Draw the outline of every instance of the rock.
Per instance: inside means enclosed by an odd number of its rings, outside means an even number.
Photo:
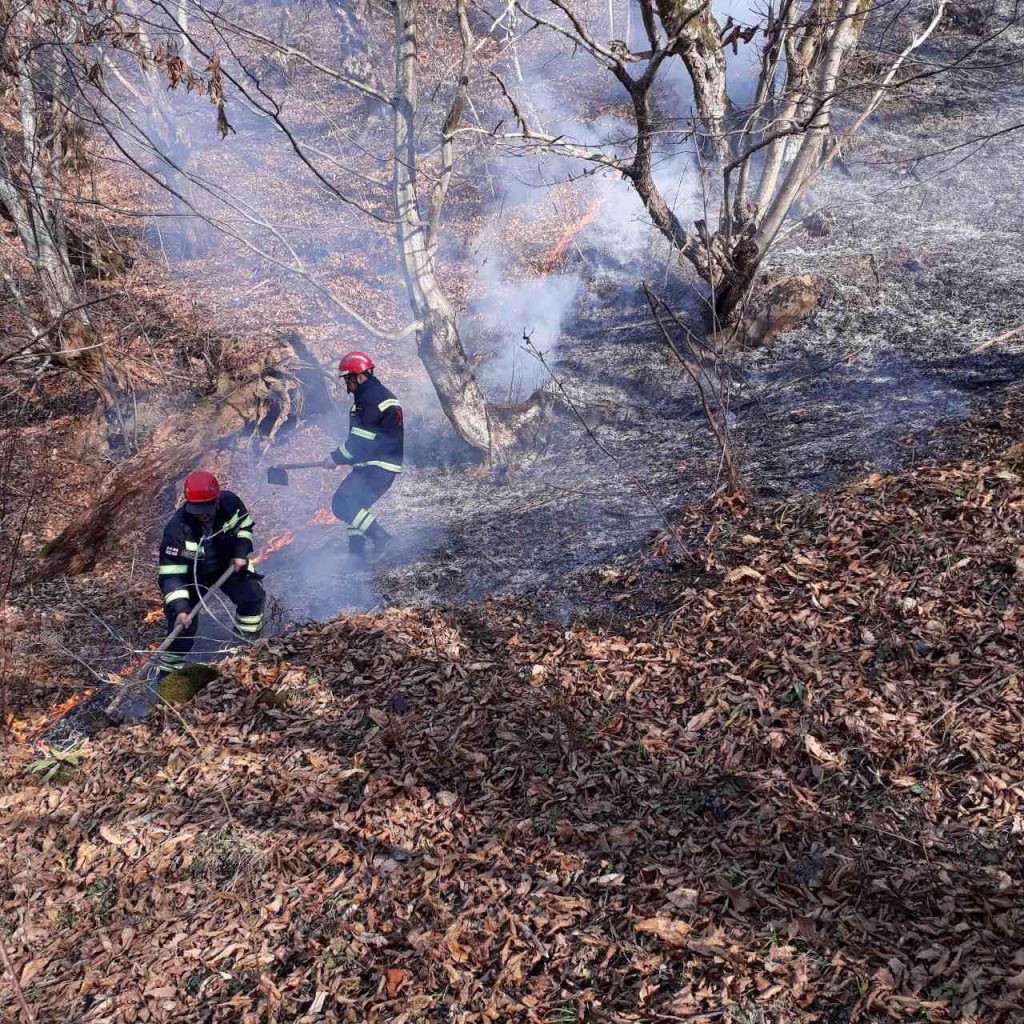
[[[716,340],[727,348],[738,347],[758,347],[773,337],[794,329],[817,308],[818,296],[814,278],[810,275],[787,275],[767,282],[752,299],[750,305],[752,312],[739,323],[720,332]]]
[[[836,221],[835,216],[827,209],[819,209],[805,218],[803,224],[806,230],[812,237],[821,238],[830,236],[834,229]]]

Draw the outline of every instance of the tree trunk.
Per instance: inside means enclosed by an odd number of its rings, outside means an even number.
[[[80,369],[91,380],[101,380],[103,360],[97,333],[82,305],[67,248],[61,176],[63,155],[62,132],[54,125],[48,146],[40,132],[41,107],[35,77],[52,78],[57,74],[53,66],[43,69],[38,61],[39,41],[31,37],[31,11],[26,3],[12,16],[9,26],[12,41],[10,70],[17,90],[20,137],[20,159],[13,161],[6,137],[0,129],[0,199],[14,224],[26,256],[38,283],[39,294],[49,319],[67,325],[52,333],[49,348],[60,361]],[[50,47],[49,60],[60,61],[58,49]],[[106,388],[97,388],[107,398]]]
[[[723,290],[720,303],[716,298],[716,311],[723,322],[727,321],[741,302],[761,263],[793,205],[804,192],[820,161],[823,147],[830,126],[833,99],[843,64],[856,45],[863,25],[862,15],[866,0],[843,0],[834,20],[834,24],[822,43],[818,69],[810,97],[815,105],[815,113],[805,131],[799,137],[799,149],[784,179],[761,216],[757,229],[749,241],[737,246],[733,261],[735,269],[728,287]]]
[[[729,160],[730,146],[726,128],[729,103],[726,86],[726,58],[721,43],[721,29],[713,15],[708,0],[657,0],[658,12],[670,40],[676,40],[673,48],[685,64],[694,89],[694,99],[702,125],[710,140],[717,158],[723,164]]]
[[[802,76],[799,85],[791,84],[793,95],[800,95],[810,111],[808,124],[801,133],[779,142],[797,141],[796,153],[780,185],[776,185],[783,163],[783,148],[771,147],[763,174],[758,201],[768,204],[759,211],[755,231],[734,245],[729,265],[715,291],[715,316],[720,324],[727,324],[735,318],[764,258],[794,204],[805,191],[820,162],[824,143],[831,124],[832,105],[843,63],[857,44],[862,28],[866,0],[843,0],[838,4],[832,0],[809,12],[821,21],[807,30],[813,34],[813,46],[805,36],[801,43],[802,59],[815,66],[815,73]],[[783,114],[783,126],[793,116],[796,100],[790,99]]]
[[[460,337],[454,309],[437,280],[427,220],[422,217],[417,177],[418,159],[415,130],[418,97],[416,0],[396,0],[394,7],[396,62],[396,94],[393,103],[394,147],[393,191],[397,221],[396,230],[399,255],[410,306],[419,324],[417,331],[418,351],[446,414],[458,433],[473,448],[492,455],[511,441],[509,428],[496,429],[498,421],[491,417],[487,402],[476,381]]]

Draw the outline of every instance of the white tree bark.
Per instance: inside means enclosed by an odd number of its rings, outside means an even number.
[[[417,349],[441,402],[443,410],[461,437],[475,449],[491,453],[496,443],[485,398],[475,380],[459,335],[454,308],[437,280],[434,259],[441,212],[440,201],[426,218],[421,216],[416,131],[416,118],[418,101],[416,0],[396,0],[394,7],[396,86],[393,107],[393,137],[394,153],[393,190],[397,219],[396,229],[398,250],[409,301],[418,324]],[[454,126],[445,124],[449,142]],[[451,152],[443,161],[450,165]]]

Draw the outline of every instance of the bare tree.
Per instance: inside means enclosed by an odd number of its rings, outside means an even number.
[[[541,410],[542,400],[538,394],[520,405],[500,407],[487,402],[475,378],[460,336],[455,311],[437,278],[436,265],[443,210],[454,168],[454,138],[465,106],[472,52],[472,37],[466,13],[465,0],[455,0],[463,50],[453,96],[441,130],[439,165],[429,199],[421,194],[421,158],[418,151],[416,125],[418,101],[416,0],[396,0],[394,6],[396,85],[393,107],[394,139],[393,182],[398,250],[410,305],[417,322],[418,351],[447,416],[461,437],[470,445],[493,456],[513,442],[518,432]]]
[[[813,180],[832,132],[834,108],[845,64],[859,43],[869,4],[864,0],[779,0],[748,26],[720,25],[711,12],[710,0],[639,0],[648,49],[634,52],[620,40],[599,41],[570,0],[550,0],[553,10],[549,15],[520,3],[522,17],[585,52],[620,83],[631,102],[635,130],[626,156],[600,147],[582,147],[564,138],[534,130],[503,83],[518,124],[518,131],[497,133],[499,138],[594,163],[620,172],[633,186],[656,227],[710,286],[712,320],[725,323],[737,312],[788,213]],[[657,140],[674,128],[655,113],[655,84],[668,59],[680,58],[693,89],[695,115],[676,120],[676,138],[694,140],[717,214],[684,225],[658,186],[653,172]],[[757,40],[761,48],[754,101],[743,109],[730,99],[726,74],[726,49]],[[884,93],[892,78],[878,83]]]
[[[48,320],[61,329],[44,329],[14,265],[0,273],[3,287],[30,334],[56,360],[95,374],[102,363],[98,340],[75,279],[68,246],[64,204],[65,145],[72,113],[61,94],[64,62],[63,43],[74,35],[74,23],[59,7],[37,10],[24,0],[7,0],[0,7],[4,36],[0,67],[0,94],[17,112],[17,130],[13,133],[0,124],[0,200],[5,216],[13,225]]]

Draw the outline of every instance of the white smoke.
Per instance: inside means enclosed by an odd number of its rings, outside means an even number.
[[[541,278],[514,279],[506,274],[502,257],[499,251],[482,269],[479,280],[481,296],[467,313],[481,337],[495,343],[495,354],[483,367],[479,375],[482,384],[491,395],[500,400],[521,401],[546,381],[548,375],[541,362],[524,350],[523,336],[528,335],[531,345],[546,356],[556,348],[565,323],[575,305],[580,285],[579,274],[559,275],[551,274]]]

